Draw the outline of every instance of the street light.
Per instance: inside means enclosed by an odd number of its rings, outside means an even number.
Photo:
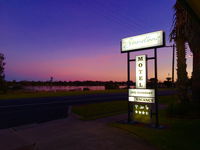
[[[165,46],[165,47],[169,47],[173,48],[172,55],[172,83],[174,83],[174,67],[175,53],[175,44],[169,46]]]

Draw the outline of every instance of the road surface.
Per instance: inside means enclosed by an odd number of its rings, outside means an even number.
[[[36,98],[17,99],[7,100],[0,100],[0,128],[6,128],[23,124],[26,124],[36,122],[43,122],[60,118],[65,118],[69,115],[70,107],[73,105],[77,105],[89,103],[100,102],[110,101],[121,100],[127,100],[128,98],[128,93],[108,93],[104,94],[93,94],[89,95],[69,96],[58,97]],[[175,94],[175,91],[161,91],[157,94],[160,95],[168,95]]]

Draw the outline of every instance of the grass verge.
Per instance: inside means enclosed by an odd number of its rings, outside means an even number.
[[[117,101],[105,102],[90,104],[86,104],[78,106],[74,106],[71,111],[77,114],[82,118],[80,119],[87,120],[91,120],[99,118],[108,117],[106,116],[111,116],[127,112],[127,101],[123,100],[124,101]]]
[[[164,126],[164,129],[156,129],[149,126],[139,125],[132,125],[116,123],[111,124],[111,126],[119,128],[127,131],[132,134],[136,135],[142,138],[156,146],[158,149],[163,150],[195,150],[200,149],[200,135],[200,120],[199,111],[196,111],[197,107],[198,106],[194,107],[193,104],[188,104],[186,109],[186,105],[182,106],[177,104],[177,97],[176,95],[173,95],[169,96],[163,96],[159,97],[159,99],[160,103],[169,106],[159,111],[159,116],[160,124]],[[173,115],[171,115],[171,113],[180,114],[178,117]],[[183,110],[189,112],[182,113]],[[175,106],[171,109],[171,105]],[[199,106],[198,109],[200,108]],[[169,111],[170,108],[170,113]],[[192,111],[192,116],[191,114]]]
[[[200,124],[200,119],[172,119],[166,118],[165,117],[166,121],[160,123],[167,126],[163,129],[156,129],[144,126],[115,123],[111,124],[111,126],[119,128],[127,131],[132,134],[136,135],[142,138],[151,143],[161,150],[195,150],[200,149],[200,144],[199,140],[200,130],[199,128]]]
[[[127,90],[125,89],[118,89],[116,90],[107,90],[103,91],[105,90],[97,91],[62,91],[52,92],[54,91],[46,92],[29,92],[21,91],[13,92],[9,92],[5,94],[0,94],[0,100],[14,99],[29,98],[33,98],[50,97],[54,97],[67,96],[80,95],[97,94],[114,93],[118,93],[127,92]]]
[[[132,125],[120,123],[114,123],[108,124],[114,127],[119,128],[123,130],[127,131],[131,134],[137,135],[138,137],[142,138],[156,147],[161,150],[195,150],[200,149],[199,134],[200,136],[200,119],[194,119],[178,118],[172,117],[168,115],[167,109],[166,107],[160,111],[159,115],[160,123],[166,128],[162,129],[156,129],[149,126],[142,125],[140,124],[136,125]],[[85,105],[77,106],[73,108],[73,112],[81,116],[82,119],[87,120],[95,119],[127,112],[127,101],[112,101],[114,102],[109,102],[90,104]],[[176,95],[169,96],[160,96],[159,101],[161,104],[168,105],[176,103],[177,99]]]
[[[127,111],[127,100],[123,100],[119,101],[104,102],[89,104],[85,104],[78,106],[74,106],[72,109],[72,111],[80,116],[81,116],[82,119],[87,120],[95,119],[104,117],[109,116],[116,115],[114,114],[126,113]],[[174,102],[174,101],[176,97],[175,95],[170,95],[172,96],[163,96],[159,97],[160,103],[166,105],[168,100],[170,103]]]

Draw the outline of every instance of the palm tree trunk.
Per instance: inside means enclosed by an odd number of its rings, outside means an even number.
[[[186,60],[185,56],[186,52],[185,47],[185,40],[182,38],[178,38],[176,39],[177,51],[177,78],[178,78],[177,80],[177,84],[178,96],[181,103],[187,103],[189,101],[187,93],[187,86],[188,80],[186,68]]]
[[[193,65],[192,82],[192,97],[193,101],[198,102],[200,103],[200,23],[192,17],[190,19],[190,24],[187,24],[191,26],[186,29],[189,29],[187,33],[187,37],[190,48],[193,54]]]
[[[192,81],[192,97],[193,101],[198,102],[200,103],[200,51],[196,51],[194,52],[193,53],[193,66]]]

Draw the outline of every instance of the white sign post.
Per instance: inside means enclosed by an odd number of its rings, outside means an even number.
[[[136,56],[136,88],[145,89],[146,89],[146,83],[147,75],[147,71],[146,67],[147,69],[146,65],[147,67],[146,62],[146,55],[139,55],[141,56]]]
[[[136,89],[129,89],[129,101],[133,102],[148,103],[154,103],[155,101],[155,90],[153,89],[146,89],[147,71],[146,55],[138,55],[140,56],[136,56],[136,85]]]
[[[146,55],[140,55],[135,57],[137,58],[135,59],[136,63],[136,89],[129,89],[129,97],[128,101],[131,102],[133,102],[135,104],[133,108],[133,112],[134,120],[142,122],[147,123],[151,122],[151,111],[143,109],[146,107],[150,109],[151,109],[151,105],[148,105],[155,103],[155,90],[153,89],[146,89],[147,77],[147,59]],[[139,107],[134,107],[137,105]],[[137,109],[140,108],[142,109]]]

